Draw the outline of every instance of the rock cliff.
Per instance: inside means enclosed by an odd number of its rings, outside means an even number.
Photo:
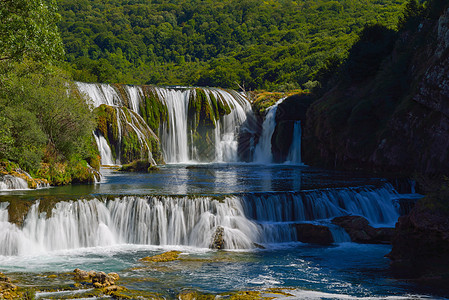
[[[384,29],[373,27],[368,29],[351,51],[348,62],[341,74],[337,85],[312,104],[308,110],[304,132],[304,142],[307,146],[304,155],[306,163],[331,167],[350,168],[363,168],[373,170],[407,173],[418,172],[427,174],[446,173],[449,167],[449,10],[445,9],[440,17],[435,19],[422,19],[418,26],[411,29],[405,29],[396,34]]]

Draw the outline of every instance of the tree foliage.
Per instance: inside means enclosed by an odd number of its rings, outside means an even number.
[[[65,71],[55,66],[63,57],[64,51],[61,38],[56,24],[60,19],[54,0],[0,0],[0,159],[13,161],[34,175],[44,168],[45,178],[52,180],[55,173],[59,178],[57,183],[67,183],[73,180],[91,180],[91,176],[85,160],[94,161],[96,154],[91,142],[94,119],[85,99],[77,93]],[[56,165],[63,166],[56,171]]]
[[[0,60],[20,60],[26,57],[42,61],[49,61],[63,57],[64,51],[57,26],[60,16],[56,11],[57,8],[53,0],[0,0]]]
[[[168,1],[128,0],[95,1],[81,0],[57,0],[62,18],[59,24],[69,62],[72,67],[75,78],[82,81],[119,82],[137,84],[162,84],[205,85],[237,88],[239,84],[248,88],[281,89],[285,84],[294,88],[320,76],[319,72],[329,60],[340,61],[345,58],[351,45],[356,41],[358,34],[366,23],[379,23],[391,28],[395,27],[405,0],[342,0],[338,1],[326,0],[270,0],[266,1],[252,0],[199,1],[193,0]]]
[[[5,141],[0,150],[0,158],[6,159],[17,162],[29,171],[38,168],[40,163],[45,159],[44,154],[50,155],[52,159],[65,160],[70,159],[76,155],[80,148],[88,146],[85,142],[85,137],[90,135],[94,127],[93,118],[84,98],[76,92],[62,72],[56,68],[37,71],[36,63],[28,61],[24,63],[16,63],[10,71],[0,75],[0,124],[3,125],[0,131],[0,141]]]

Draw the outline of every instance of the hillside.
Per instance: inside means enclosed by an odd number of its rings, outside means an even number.
[[[96,1],[80,0],[76,1],[58,0],[59,12],[62,16],[59,26],[66,52],[66,57],[76,80],[88,82],[117,82],[133,84],[184,85],[217,86],[237,89],[239,84],[247,89],[286,90],[299,87],[310,80],[315,80],[323,69],[339,63],[345,57],[364,25],[368,23],[380,23],[392,29],[395,25],[406,0],[384,0],[370,1],[364,0],[264,1],[250,0],[204,1],[186,0],[172,1],[126,0]]]

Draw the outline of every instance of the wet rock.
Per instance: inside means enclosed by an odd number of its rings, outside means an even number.
[[[77,269],[74,270],[74,279],[80,281],[87,281],[87,282],[91,281],[94,287],[97,288],[102,288],[115,285],[115,282],[119,280],[120,276],[116,273],[111,273],[107,274],[104,272],[100,272],[90,271],[88,272],[77,268]]]
[[[145,258],[140,259],[140,261],[145,262],[165,262],[177,260],[181,251],[171,251],[160,254],[148,257],[143,257]]]
[[[15,292],[18,288],[16,285],[12,284],[11,279],[6,276],[2,273],[0,273],[0,299],[11,299],[16,297],[14,296],[17,296]]]
[[[360,216],[343,216],[341,217],[337,217],[332,220],[332,223],[341,227],[345,229],[348,234],[353,242],[359,243],[370,244],[386,244],[391,243],[392,238],[394,234],[394,228],[375,228],[369,225],[369,221]]]
[[[225,243],[223,235],[224,235],[224,229],[222,226],[218,226],[216,229],[216,230],[212,239],[212,242],[210,246],[211,249],[224,249]]]
[[[140,172],[142,173],[155,171],[159,170],[159,168],[151,163],[147,160],[138,160],[131,162],[132,163],[121,165],[123,166],[118,169],[118,171],[129,172]]]
[[[110,286],[115,285],[115,282],[114,277],[109,275],[104,272],[97,272],[92,278],[92,283],[94,287],[98,288],[102,288]]]
[[[326,226],[310,224],[305,223],[303,224],[295,224],[293,225],[296,230],[297,240],[304,243],[310,243],[314,244],[327,245],[332,244],[334,241],[330,229]]]
[[[74,271],[74,276],[75,280],[86,281],[90,280],[91,278],[91,274],[90,274],[86,271],[82,270],[78,268],[77,267]]]
[[[112,285],[108,286],[103,289],[103,293],[107,295],[112,295],[118,292],[120,292],[125,290],[125,288],[120,286],[115,285]]]

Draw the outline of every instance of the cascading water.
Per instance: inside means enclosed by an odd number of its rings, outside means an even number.
[[[119,106],[123,104],[122,99],[112,85],[104,84],[94,84],[88,83],[76,82],[77,87],[80,92],[86,94],[91,100],[95,108],[103,104],[111,106]]]
[[[187,114],[191,90],[182,91],[184,90],[157,88],[155,89],[160,99],[163,99],[168,111],[168,121],[162,125],[161,139],[162,147],[164,154],[164,158],[167,163],[185,162],[189,162],[188,136]]]
[[[4,176],[0,176],[0,191],[17,190],[29,189],[28,188],[28,184],[26,180],[22,178],[17,177],[10,175],[2,175]]]
[[[139,107],[143,92],[141,88],[137,86],[125,86],[125,89],[129,100],[129,104],[130,108],[131,109],[135,112],[139,114]]]
[[[170,163],[203,162],[238,162],[237,150],[238,146],[237,138],[240,125],[244,123],[248,113],[251,109],[250,105],[246,98],[237,92],[211,88],[173,88],[126,86],[114,86],[103,84],[90,84],[77,82],[78,89],[90,97],[95,108],[103,104],[118,108],[125,106],[138,114],[142,113],[139,106],[145,103],[144,98],[149,89],[167,110],[167,119],[162,122],[158,132],[161,142],[162,150],[165,162]],[[195,129],[189,128],[189,123],[199,122],[199,120],[191,120],[196,117],[189,114],[189,105],[198,100],[198,91],[205,95],[207,103],[199,103],[208,107],[197,107],[201,112],[216,108],[217,102],[230,109],[224,115],[213,115],[214,123],[213,129],[207,128],[214,132],[208,136],[213,141],[203,141],[204,137],[199,137]],[[212,142],[214,147],[205,149],[198,144]],[[118,130],[121,130],[122,125],[118,124]],[[207,112],[206,116],[210,117],[211,112]],[[145,108],[150,111],[153,107]],[[143,134],[136,132],[139,137]],[[117,117],[117,122],[122,121]],[[203,153],[207,151],[212,153]]]
[[[99,152],[100,152],[101,162],[102,165],[114,165],[116,164],[112,154],[112,152],[106,140],[103,135],[94,133],[94,135]]]
[[[302,163],[301,158],[301,123],[300,121],[296,121],[294,125],[292,144],[291,144],[288,156],[286,162],[292,164],[300,164]]]
[[[0,255],[20,255],[56,250],[124,244],[169,245],[182,245],[206,248],[212,244],[215,233],[219,227],[223,229],[223,244],[226,249],[249,249],[254,247],[254,243],[274,243],[296,241],[296,232],[293,224],[310,221],[328,220],[333,217],[352,214],[365,216],[371,223],[392,225],[399,215],[392,199],[397,195],[389,184],[376,188],[360,188],[310,191],[294,193],[276,193],[229,195],[219,200],[206,196],[189,197],[183,196],[124,196],[109,200],[94,199],[65,202],[58,202],[51,211],[50,215],[40,211],[39,201],[32,205],[26,216],[22,227],[8,223],[7,203],[0,204],[0,245]]]
[[[264,121],[262,125],[262,134],[257,145],[256,145],[254,153],[254,162],[261,163],[272,163],[272,157],[273,159],[272,150],[272,145],[271,140],[275,129],[276,123],[275,118],[278,105],[286,98],[283,98],[278,101],[272,106],[268,109]]]

